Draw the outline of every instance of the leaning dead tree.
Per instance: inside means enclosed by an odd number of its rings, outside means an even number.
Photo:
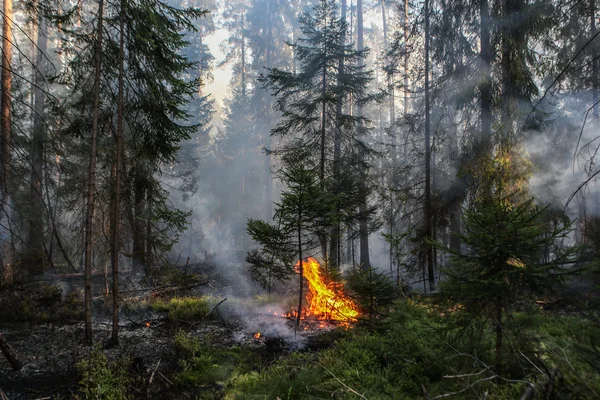
[[[21,362],[19,361],[15,352],[5,339],[0,331],[0,349],[10,364],[14,371],[18,371],[22,369],[23,366]]]

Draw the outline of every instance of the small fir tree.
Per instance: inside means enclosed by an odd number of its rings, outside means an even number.
[[[282,192],[280,202],[275,204],[276,210],[274,218],[277,224],[271,224],[258,220],[249,220],[247,228],[249,235],[262,246],[262,257],[256,258],[253,253],[249,253],[249,262],[270,260],[261,265],[263,269],[273,265],[271,272],[273,274],[295,258],[292,256],[297,254],[298,260],[303,260],[307,253],[315,249],[319,242],[319,238],[328,227],[330,223],[331,197],[321,189],[316,171],[308,168],[301,163],[287,164],[282,173],[281,179],[288,188]],[[299,263],[299,297],[296,327],[298,327],[301,315],[303,296],[303,276],[302,263]],[[278,260],[278,265],[272,262]],[[291,263],[287,265],[291,268]]]
[[[508,327],[506,323],[508,314],[519,309],[524,299],[529,295],[539,295],[562,283],[565,277],[574,272],[577,249],[572,247],[563,247],[560,243],[571,232],[568,225],[549,227],[544,221],[543,217],[546,210],[535,205],[533,199],[524,200],[516,198],[516,191],[509,195],[502,195],[502,189],[484,198],[471,210],[466,210],[464,214],[465,227],[461,238],[467,250],[462,254],[455,250],[446,249],[451,253],[451,264],[447,272],[447,278],[442,284],[442,292],[449,295],[462,305],[469,316],[469,326],[474,321],[483,321],[482,328],[489,324],[493,327],[495,334],[495,357],[497,369],[502,368],[503,340]]]

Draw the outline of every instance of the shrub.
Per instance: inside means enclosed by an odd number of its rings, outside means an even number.
[[[128,368],[130,364],[130,359],[122,359],[109,362],[107,356],[103,353],[99,347],[95,347],[90,353],[88,358],[80,361],[76,366],[82,375],[79,386],[79,399],[127,400],[134,398],[128,393],[128,389],[132,381],[128,373]]]
[[[206,297],[175,297],[169,300],[157,300],[152,304],[152,308],[156,311],[167,312],[169,319],[189,322],[190,321],[196,321],[206,319],[214,303],[216,304],[214,299]]]

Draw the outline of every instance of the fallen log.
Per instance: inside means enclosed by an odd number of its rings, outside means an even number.
[[[18,359],[15,352],[5,339],[2,333],[0,333],[0,349],[10,364],[14,371],[20,371],[23,367],[22,363]]]

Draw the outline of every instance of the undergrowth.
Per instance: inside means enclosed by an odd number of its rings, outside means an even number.
[[[77,368],[82,376],[79,385],[78,393],[75,398],[83,400],[99,399],[110,400],[127,400],[133,398],[129,390],[132,380],[128,372],[130,361],[125,358],[113,361],[109,361],[107,357],[99,347],[95,347],[90,353],[87,358],[82,360],[77,364]]]
[[[201,320],[207,318],[213,306],[217,304],[219,301],[212,297],[174,297],[168,300],[156,299],[151,305],[154,311],[162,312],[166,312],[171,320],[188,322]]]
[[[388,317],[377,324],[367,324],[354,328],[348,336],[337,341],[332,348],[316,353],[294,353],[261,370],[233,376],[228,383],[226,399],[357,399],[360,395],[371,400],[388,399],[419,399],[454,393],[453,398],[468,399],[479,399],[485,396],[490,399],[520,398],[530,384],[534,386],[539,394],[544,392],[550,375],[554,377],[554,395],[556,399],[597,399],[600,392],[599,353],[593,347],[600,339],[598,326],[576,316],[558,316],[536,309],[523,313],[511,315],[511,332],[507,332],[512,346],[503,371],[497,374],[494,368],[493,349],[494,338],[492,330],[485,330],[477,336],[456,327],[456,321],[461,319],[462,309],[443,301],[428,298],[397,303]]]

